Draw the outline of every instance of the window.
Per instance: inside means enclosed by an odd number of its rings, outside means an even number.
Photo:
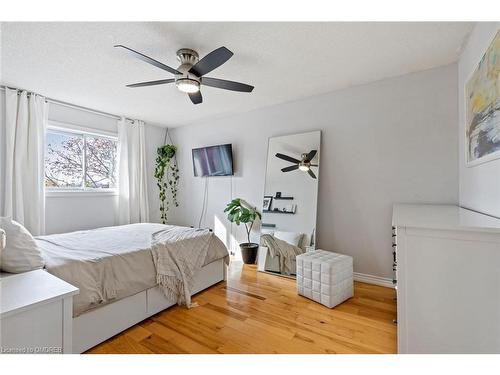
[[[90,133],[51,129],[46,131],[45,150],[45,185],[48,190],[61,190],[102,191],[117,188],[117,141],[116,137],[96,135]]]

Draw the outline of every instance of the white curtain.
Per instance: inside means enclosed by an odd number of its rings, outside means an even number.
[[[34,235],[44,234],[45,230],[44,164],[44,144],[45,128],[47,120],[47,106],[43,97],[34,94],[7,88],[5,94],[5,127],[2,144],[4,161],[2,181],[0,181],[3,193],[0,216],[8,216],[22,224]]]
[[[134,123],[121,119],[118,124],[119,154],[119,189],[118,218],[119,224],[126,224],[144,222],[149,222],[149,212],[147,186],[147,176],[146,159],[144,122],[136,120]]]

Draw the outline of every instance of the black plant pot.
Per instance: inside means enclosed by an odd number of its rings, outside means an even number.
[[[241,243],[240,246],[243,262],[246,264],[255,264],[257,253],[257,252],[259,245],[256,243]]]

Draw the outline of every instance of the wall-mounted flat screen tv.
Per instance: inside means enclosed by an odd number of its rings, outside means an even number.
[[[233,175],[233,169],[232,144],[226,144],[224,145],[219,145],[193,149],[192,151],[194,175],[199,177],[214,176],[226,176]]]

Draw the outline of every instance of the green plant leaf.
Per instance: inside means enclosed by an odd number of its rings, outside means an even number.
[[[235,223],[236,225],[252,223],[256,220],[261,218],[261,215],[255,208],[251,207],[244,201],[240,198],[234,198],[227,205],[224,211],[227,215],[228,220]]]
[[[162,222],[165,223],[167,218],[166,212],[169,210],[171,203],[178,208],[177,195],[177,184],[180,176],[178,175],[179,169],[174,158],[177,150],[176,145],[167,144],[157,148],[156,167],[155,165],[154,176],[157,181],[157,186],[159,190],[160,210]]]

